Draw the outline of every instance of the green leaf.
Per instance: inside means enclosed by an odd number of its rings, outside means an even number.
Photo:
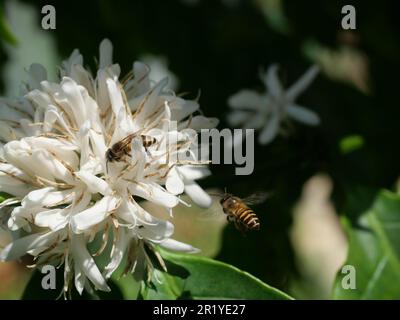
[[[13,196],[11,196],[11,195],[4,192],[0,192],[0,203],[1,203],[5,200]]]
[[[118,272],[114,272],[114,273],[111,278],[113,283],[118,286],[118,288],[122,295],[124,300],[136,300],[138,295],[140,283],[135,280],[134,279],[132,275],[130,274],[123,276],[118,275]]]
[[[2,5],[0,5],[0,39],[2,39],[8,43],[14,45],[18,44],[17,43],[17,41],[15,37],[10,30],[10,29],[5,19],[4,13]]]
[[[345,137],[340,140],[339,146],[342,153],[343,154],[347,154],[357,150],[363,147],[365,143],[364,139],[362,136],[358,135],[350,135]]]
[[[168,271],[168,273],[155,269],[152,275],[152,280],[149,285],[142,283],[142,288],[140,294],[140,298],[147,299],[292,299],[288,295],[274,288],[269,286],[253,276],[230,265],[207,258],[193,255],[172,253],[162,250],[162,255],[165,260]]]
[[[334,289],[334,298],[339,299],[400,299],[400,287],[397,282],[400,278],[400,196],[388,191],[382,191],[378,195],[368,209],[364,209],[364,211],[352,226],[347,219],[345,222],[349,238],[349,251],[347,260],[345,264],[354,266],[356,273],[355,281],[356,289],[344,289],[342,283],[346,274],[339,273],[337,277]],[[362,201],[369,201],[371,200],[359,198],[360,202],[356,205],[362,208]]]

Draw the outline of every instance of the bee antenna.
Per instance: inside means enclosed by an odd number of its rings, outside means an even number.
[[[221,193],[208,193],[209,195],[214,196],[221,196]]]

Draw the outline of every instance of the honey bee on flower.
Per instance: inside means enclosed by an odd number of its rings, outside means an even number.
[[[26,254],[33,255],[35,267],[47,264],[64,267],[65,293],[74,285],[78,292],[95,289],[109,291],[107,280],[127,256],[126,272],[138,272],[144,268],[136,266],[143,264],[147,270],[153,269],[145,248],[151,248],[155,244],[180,251],[193,252],[197,250],[191,246],[171,239],[175,228],[171,222],[156,217],[142,208],[140,200],[150,201],[169,212],[182,201],[179,196],[185,192],[198,205],[206,207],[212,202],[210,197],[195,181],[210,174],[209,170],[194,157],[182,165],[174,155],[188,152],[192,137],[180,129],[179,124],[184,123],[191,117],[197,125],[215,126],[218,120],[200,115],[191,115],[200,108],[196,101],[182,99],[166,88],[167,79],[154,83],[149,78],[149,68],[141,62],[134,62],[132,73],[123,80],[120,76],[120,67],[112,61],[112,43],[105,39],[100,45],[99,67],[95,75],[83,67],[83,58],[77,49],[62,65],[59,82],[47,81],[45,68],[35,63],[29,70],[30,78],[23,96],[16,100],[1,98],[0,119],[1,123],[0,138],[2,144],[0,152],[0,190],[11,196],[1,204],[1,216],[6,228],[12,231],[24,230],[25,235],[17,237],[0,251],[0,259],[4,261],[17,259]],[[113,247],[104,270],[98,269],[93,256],[100,254],[109,242]],[[89,252],[88,245],[100,233],[104,242],[97,253]],[[117,157],[114,152],[119,141],[124,141],[123,155]],[[165,142],[170,140],[180,141],[177,145]],[[107,237],[111,230],[113,237]]]

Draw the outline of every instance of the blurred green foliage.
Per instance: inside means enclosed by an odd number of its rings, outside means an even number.
[[[381,191],[371,205],[370,202],[370,191],[359,189],[351,198],[346,208],[349,213],[362,213],[352,225],[347,221],[350,244],[349,253],[346,265],[354,266],[354,284],[355,288],[352,290],[343,288],[342,281],[346,281],[346,273],[339,273],[337,279],[334,290],[334,298],[339,299],[400,299],[400,288],[397,284],[400,274],[400,236],[399,232],[400,222],[400,196],[387,191]]]
[[[0,3],[0,39],[12,45],[16,45],[17,43],[17,41],[15,37],[11,31],[5,18],[3,3]]]
[[[343,154],[346,154],[354,151],[363,147],[364,143],[364,141],[362,137],[358,135],[349,135],[351,136],[344,137],[340,142],[340,148]]]

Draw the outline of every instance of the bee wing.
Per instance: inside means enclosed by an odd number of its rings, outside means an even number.
[[[212,207],[206,209],[199,214],[196,219],[197,219],[200,221],[213,221],[217,218],[218,218],[221,213],[220,211]]]
[[[265,200],[271,196],[271,193],[267,192],[256,192],[242,199],[246,204],[251,205],[255,205],[263,203]]]
[[[210,193],[209,194],[209,195],[213,195],[217,198],[213,198],[213,202],[212,202],[211,206],[201,211],[197,219],[201,221],[214,221],[220,217],[221,217],[222,211],[222,209],[220,205],[219,204],[219,198],[224,195],[223,194],[215,193],[216,194]],[[222,215],[222,216],[226,216],[224,215]]]
[[[207,193],[211,196],[220,198],[224,197],[225,193],[223,192],[216,192],[214,193],[212,192]]]
[[[127,147],[131,142],[132,140],[135,136],[135,134],[130,134],[121,140],[116,143],[113,147],[114,148],[119,149],[123,149]]]

